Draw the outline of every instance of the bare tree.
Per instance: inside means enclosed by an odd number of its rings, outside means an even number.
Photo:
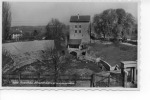
[[[48,69],[53,71],[54,79],[54,84],[55,82],[54,87],[58,86],[57,85],[58,79],[61,74],[63,74],[64,68],[70,64],[70,62],[69,64],[70,60],[69,56],[65,54],[65,51],[58,51],[56,48],[52,49],[47,48],[45,52],[44,50],[42,54],[41,52],[41,58],[44,60],[38,60],[37,58],[38,62],[39,62],[48,68]]]
[[[9,40],[10,36],[10,32],[11,22],[11,15],[10,6],[8,2],[3,2],[2,5],[2,39],[5,40]]]

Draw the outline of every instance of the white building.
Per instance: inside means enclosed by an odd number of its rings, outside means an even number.
[[[12,34],[12,39],[18,41],[19,41],[22,36],[22,30],[16,29]]]

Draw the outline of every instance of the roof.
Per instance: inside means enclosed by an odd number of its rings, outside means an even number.
[[[15,55],[22,54],[28,52],[33,52],[37,51],[44,50],[51,48],[54,48],[54,40],[38,40],[40,41],[36,40],[34,41],[20,42],[6,43],[2,45],[2,47],[5,51],[6,50],[10,52],[10,54]]]
[[[15,31],[11,33],[11,35],[14,34],[22,34],[22,32],[20,31]]]
[[[68,44],[81,44],[81,39],[70,39]]]
[[[14,70],[18,68],[20,68],[26,65],[28,65],[37,61],[38,60],[42,60],[42,56],[44,55],[43,51],[49,50],[53,49],[55,44],[54,45],[54,40],[42,40],[40,41],[34,41],[20,42],[6,43],[2,45],[3,51],[7,51],[11,56],[13,59],[15,63],[14,64],[15,67],[13,68]],[[12,69],[11,71],[13,71]]]
[[[123,61],[121,62],[122,66],[120,66],[124,68],[137,67],[137,61]]]
[[[11,35],[14,34],[22,34],[24,32],[22,30],[18,29],[12,29],[11,27],[10,31],[11,29]]]
[[[78,16],[71,16],[70,21],[71,22],[89,22],[90,20],[90,16],[88,15],[82,15],[81,17],[80,15],[78,20],[78,17]]]

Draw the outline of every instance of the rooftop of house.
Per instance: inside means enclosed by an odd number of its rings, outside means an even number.
[[[70,21],[71,22],[90,22],[90,16],[88,15],[77,15],[75,16],[71,16]]]
[[[2,45],[3,51],[3,52],[7,51],[11,56],[13,59],[15,63],[15,66],[11,71],[18,69],[26,65],[29,65],[37,61],[42,60],[43,55],[44,57],[45,51],[53,49],[55,45],[54,42],[54,40],[42,40],[38,41],[36,40],[37,41],[32,41],[20,42],[6,43]],[[10,70],[6,70],[6,72],[8,71]]]
[[[18,29],[14,29],[16,30],[11,30],[11,34],[22,34],[23,33],[22,30]]]

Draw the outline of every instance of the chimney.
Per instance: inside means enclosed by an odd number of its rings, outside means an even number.
[[[79,13],[78,15],[78,21],[79,19]]]

